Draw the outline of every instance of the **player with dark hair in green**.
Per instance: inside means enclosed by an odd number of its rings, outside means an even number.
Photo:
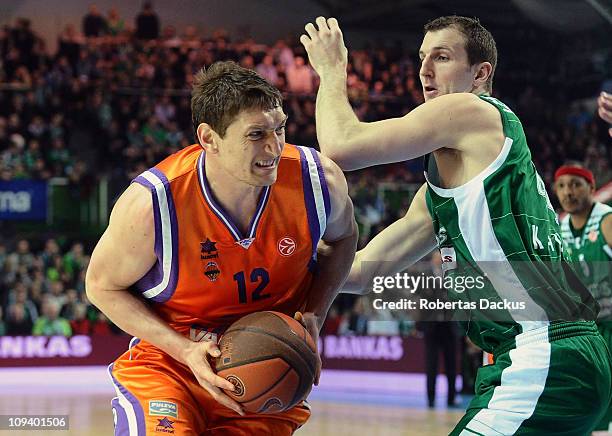
[[[561,234],[571,259],[574,263],[574,268],[600,306],[600,311],[597,321],[598,329],[612,350],[612,207],[594,200],[595,179],[591,171],[577,164],[563,165],[555,173],[555,192],[563,209],[567,214],[561,221]],[[612,405],[596,429],[612,432]]]
[[[347,52],[337,20],[319,17],[300,38],[320,79],[316,110],[317,132],[322,152],[336,161],[344,171],[426,156],[425,166],[427,182],[417,193],[406,215],[377,235],[356,257],[344,291],[366,294],[374,276],[395,275],[439,246],[446,275],[458,277],[461,273],[483,276],[484,288],[449,293],[449,299],[473,304],[483,300],[501,304],[499,310],[469,309],[464,324],[472,341],[494,356],[494,363],[479,369],[475,397],[451,435],[585,435],[592,431],[606,412],[612,393],[612,357],[594,322],[599,309],[595,300],[573,272],[562,243],[558,221],[544,185],[533,164],[521,122],[508,106],[490,95],[497,56],[494,38],[476,19],[455,16],[438,18],[426,25],[419,55],[421,62],[419,73],[426,102],[400,118],[367,123],[359,121],[347,100]],[[504,307],[508,300],[524,304],[524,308]]]

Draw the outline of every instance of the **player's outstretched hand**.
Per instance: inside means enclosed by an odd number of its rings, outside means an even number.
[[[612,125],[612,95],[602,91],[598,100],[598,112],[601,118]],[[610,136],[612,137],[612,128],[610,128],[609,131]]]
[[[346,74],[348,53],[344,43],[342,33],[335,18],[331,18],[317,17],[316,22],[317,28],[313,23],[309,23],[304,27],[308,35],[301,35],[300,41],[304,46],[308,54],[311,65],[322,78],[327,74],[332,74],[337,73]]]
[[[314,384],[318,385],[319,381],[322,363],[318,348],[319,333],[321,326],[321,322],[317,316],[311,312],[300,313],[302,312],[295,312],[294,319],[301,323],[311,336],[314,342],[316,350],[317,362],[317,366],[315,372],[315,377]]]
[[[230,382],[214,373],[208,360],[208,356],[215,358],[221,355],[219,348],[214,342],[208,341],[202,342],[194,342],[190,344],[184,354],[184,361],[194,374],[200,385],[209,392],[214,399],[221,404],[235,411],[241,415],[244,415],[244,411],[241,405],[224,393],[221,389],[233,391],[235,386]]]

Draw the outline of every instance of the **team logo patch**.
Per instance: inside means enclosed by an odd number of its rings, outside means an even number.
[[[212,261],[211,261],[206,264],[204,272],[205,275],[210,281],[215,282],[218,277],[220,273],[220,271],[217,263]]]
[[[280,239],[277,244],[279,253],[283,256],[287,257],[292,255],[295,251],[296,247],[296,243],[292,238],[288,237],[283,237],[285,238]]]
[[[589,240],[594,243],[597,239],[598,237],[598,233],[596,231],[592,230],[593,231],[589,232],[588,237]]]
[[[218,258],[218,251],[216,247],[216,242],[212,241],[210,241],[207,237],[205,242],[200,242],[201,248],[201,260],[216,258]]]
[[[234,385],[235,389],[233,393],[236,396],[240,397],[244,395],[245,391],[243,382],[237,377],[233,375],[231,375],[226,377],[227,380]]]
[[[167,401],[159,400],[149,400],[149,415],[154,416],[163,416],[165,417],[170,416],[174,418],[178,418],[178,408],[176,403]]]
[[[169,433],[174,433],[174,429],[173,427],[174,421],[171,421],[169,418],[165,417],[162,419],[158,419],[158,423],[156,427],[156,432]]]

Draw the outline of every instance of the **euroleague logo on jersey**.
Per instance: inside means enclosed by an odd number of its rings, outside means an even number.
[[[279,253],[283,256],[287,257],[292,255],[295,252],[296,248],[296,242],[290,237],[284,237],[279,240],[277,245]]]

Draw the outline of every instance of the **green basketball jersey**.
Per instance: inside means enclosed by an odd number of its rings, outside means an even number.
[[[486,351],[492,352],[501,345],[511,347],[516,336],[527,331],[546,326],[555,321],[594,320],[598,311],[598,306],[567,261],[568,255],[564,248],[556,214],[547,195],[544,183],[535,169],[521,123],[515,114],[503,102],[488,96],[479,97],[496,107],[501,115],[505,139],[503,147],[497,158],[482,172],[464,185],[448,189],[441,188],[434,158],[428,155],[424,161],[428,185],[426,200],[438,241],[445,273],[451,277],[479,276],[484,286],[474,286],[462,292],[449,291],[449,299],[466,303],[459,306],[464,310],[457,313],[465,323],[469,338]]]
[[[576,230],[572,225],[569,214],[564,217],[561,223],[561,233],[571,259],[574,264],[574,268],[591,293],[599,303],[601,308],[598,320],[612,321],[612,249],[605,240],[601,231],[601,223],[604,217],[612,213],[612,207],[599,203],[594,203],[584,228]]]

